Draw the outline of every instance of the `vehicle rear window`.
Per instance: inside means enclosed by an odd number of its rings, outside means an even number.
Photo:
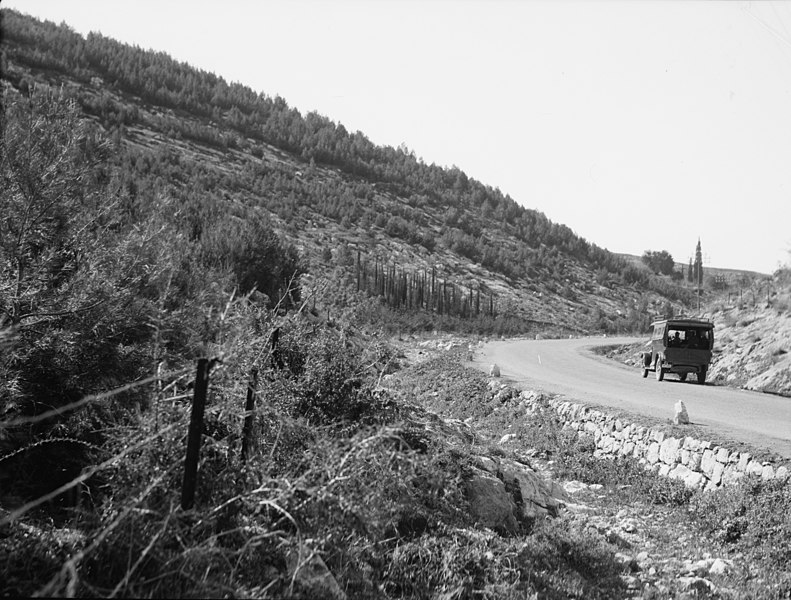
[[[671,326],[668,331],[667,344],[668,347],[676,347],[694,349],[702,349],[707,350],[711,349],[711,339],[710,330],[705,328],[681,327],[675,327]]]

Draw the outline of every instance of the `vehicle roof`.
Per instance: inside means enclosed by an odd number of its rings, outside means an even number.
[[[706,319],[689,318],[681,317],[682,318],[660,319],[655,321],[650,325],[654,326],[654,325],[666,323],[671,326],[678,326],[714,328],[714,324],[710,321]]]

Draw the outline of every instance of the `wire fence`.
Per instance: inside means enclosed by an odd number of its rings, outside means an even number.
[[[11,418],[0,422],[0,430],[35,424],[53,418],[60,417],[94,403],[112,398],[141,387],[156,383],[158,388],[157,394],[159,398],[191,372],[195,372],[192,392],[166,397],[169,402],[192,397],[192,408],[188,432],[181,503],[182,509],[187,510],[193,506],[197,483],[199,457],[211,371],[214,366],[225,367],[224,361],[232,362],[235,356],[198,360],[196,365],[159,374],[126,384],[105,392],[85,396],[79,400],[44,412],[37,415]],[[78,476],[49,492],[23,505],[0,518],[0,527],[11,523],[30,511],[77,487],[130,454],[144,447],[184,424],[180,421],[160,429],[157,416],[156,432],[145,439],[130,446],[99,464],[85,470]],[[239,417],[244,419],[242,438],[245,442],[242,452],[242,462],[246,462],[256,409],[255,404],[258,383],[257,370],[253,369],[251,379],[246,385],[247,393],[243,410],[239,410]],[[62,437],[52,437],[29,444],[0,457],[0,463],[10,460],[34,448],[57,442],[77,443],[101,451],[97,446],[80,440]],[[283,365],[276,359],[279,355],[279,328],[274,328],[269,332],[268,343],[256,353],[255,363],[268,354],[274,364]],[[218,409],[208,410],[208,414],[215,414]],[[163,380],[170,382],[162,388]]]
[[[192,416],[187,438],[186,459],[170,465],[161,473],[135,498],[125,503],[119,514],[97,534],[92,535],[90,544],[67,559],[58,572],[35,595],[41,597],[60,595],[75,596],[79,582],[78,569],[81,562],[101,545],[113,531],[117,529],[149,495],[180,467],[184,471],[180,506],[183,511],[193,507],[197,483],[200,443],[203,433],[203,415],[217,413],[221,406],[205,412],[211,367],[220,362],[216,359],[198,359],[197,365],[142,379],[106,392],[86,396],[77,401],[38,415],[8,419],[0,423],[0,430],[38,423],[46,419],[62,416],[99,401],[110,399],[126,392],[157,382],[168,381],[167,386],[158,385],[157,395],[162,400],[177,400],[192,397]],[[161,428],[157,417],[156,430],[145,438],[131,444],[100,463],[84,469],[80,475],[0,517],[0,528],[10,525],[31,511],[84,484],[101,472],[109,469],[173,432],[186,426],[184,417]],[[114,597],[120,594],[154,547],[158,539],[167,529],[174,510],[170,510],[164,522],[109,595]],[[92,444],[70,438],[52,437],[27,445],[1,457],[0,462],[10,460],[31,449],[58,442],[80,443],[98,451],[103,450]],[[247,404],[239,407],[240,416],[244,416],[245,430],[243,435],[249,437],[249,431],[255,412],[255,388],[248,392]],[[192,392],[162,398],[162,393],[173,387],[193,370],[196,374]],[[177,503],[171,500],[171,508]]]

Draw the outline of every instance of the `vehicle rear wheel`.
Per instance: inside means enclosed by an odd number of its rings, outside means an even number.
[[[651,359],[650,353],[641,353],[642,369],[642,374],[643,378],[647,378],[650,369]]]
[[[702,385],[705,384],[707,372],[707,368],[705,367],[701,367],[701,368],[697,374],[697,382]]]
[[[679,376],[679,380],[682,382],[686,381],[687,377],[687,373],[680,373]]]
[[[657,381],[663,381],[664,376],[664,372],[660,362],[661,361],[657,360],[655,373]]]

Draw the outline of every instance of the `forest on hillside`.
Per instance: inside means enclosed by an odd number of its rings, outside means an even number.
[[[348,227],[383,229],[388,235],[433,251],[437,244],[490,270],[514,279],[564,275],[567,260],[579,261],[602,278],[612,275],[625,284],[650,288],[676,300],[683,300],[683,291],[574,234],[568,227],[550,221],[543,213],[520,206],[512,198],[467,176],[459,169],[426,164],[406,148],[376,147],[360,132],[353,133],[316,112],[303,115],[280,97],[271,98],[238,83],[227,84],[222,78],[174,60],[164,53],[144,50],[92,33],[85,38],[65,26],[36,20],[5,9],[3,21],[6,78],[23,93],[37,81],[29,72],[61,74],[82,83],[91,93],[67,86],[83,110],[95,118],[119,149],[129,131],[142,123],[176,140],[190,140],[224,152],[239,150],[249,157],[242,172],[231,174],[185,158],[165,148],[154,154],[125,147],[121,153],[120,183],[134,203],[136,198],[166,192],[181,204],[186,196],[204,196],[200,203],[222,205],[224,198],[205,198],[222,190],[230,195],[243,190],[262,208],[297,228],[317,214]],[[261,159],[270,146],[289,153],[303,160],[307,171],[315,164],[338,169],[350,180],[299,176],[275,162]],[[513,244],[491,244],[492,228],[511,236]],[[389,202],[386,211],[378,210],[376,199],[384,195],[397,196],[406,202]],[[194,228],[201,217],[187,207]],[[149,118],[139,106],[158,107]],[[426,223],[426,212],[437,216],[437,222]],[[122,97],[103,92],[108,89],[116,90]]]

